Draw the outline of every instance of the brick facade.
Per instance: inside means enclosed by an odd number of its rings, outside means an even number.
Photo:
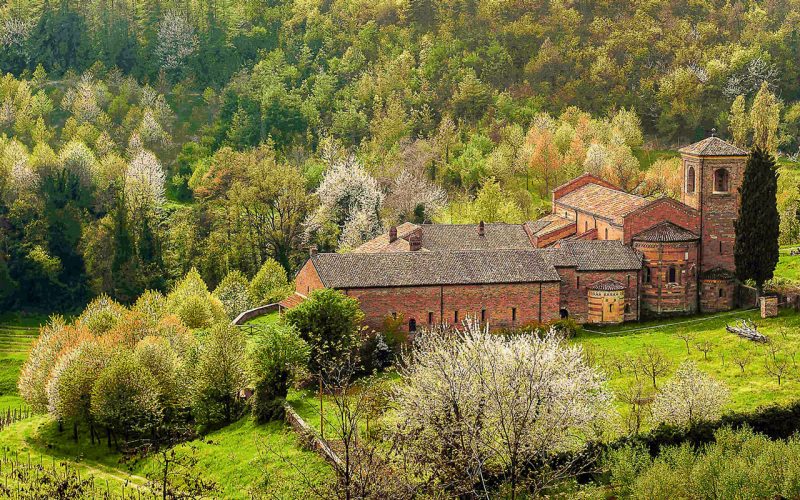
[[[633,321],[638,319],[639,295],[638,283],[639,277],[639,271],[618,271],[614,272],[602,271],[579,271],[574,267],[556,267],[561,278],[560,295],[560,308],[572,319],[580,323],[585,323],[589,321],[589,308],[588,299],[590,286],[602,280],[611,279],[618,281],[626,285],[624,296],[623,314],[625,321]]]
[[[633,242],[633,247],[643,254],[643,268],[640,289],[642,316],[646,317],[667,314],[689,314],[697,312],[698,308],[697,270],[698,242],[677,242],[671,243],[649,242]]]
[[[553,282],[535,283],[464,285],[380,288],[360,288],[343,290],[347,295],[358,299],[366,317],[365,322],[370,328],[379,329],[388,316],[402,315],[407,330],[412,319],[418,328],[427,325],[430,321],[435,324],[443,323],[454,324],[459,323],[469,316],[488,322],[494,327],[509,327],[535,323],[544,323],[559,319],[559,283]]]
[[[624,220],[624,243],[629,244],[634,236],[662,221],[669,221],[699,235],[700,213],[694,209],[669,198],[661,198],[627,215]]]

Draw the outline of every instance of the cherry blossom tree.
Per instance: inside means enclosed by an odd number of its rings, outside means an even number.
[[[487,495],[483,478],[493,474],[504,478],[509,485],[512,498],[523,488],[535,494],[554,480],[569,474],[566,468],[536,468],[549,454],[581,446],[587,436],[595,434],[598,425],[611,411],[611,395],[606,389],[603,375],[585,363],[580,347],[567,345],[559,335],[552,331],[541,337],[534,335],[493,336],[475,320],[467,319],[462,329],[419,333],[411,352],[403,358],[402,381],[394,397],[398,410],[397,442],[406,463],[414,469],[412,475],[432,480],[451,490],[454,495]]]
[[[190,56],[196,52],[198,47],[198,38],[194,28],[186,17],[180,13],[173,10],[167,12],[160,22],[158,28],[158,41],[155,51],[155,55],[160,61],[164,69],[170,71],[180,68]]]
[[[165,188],[166,174],[161,164],[152,152],[142,149],[134,156],[125,172],[125,191],[126,201],[134,210],[161,206],[165,199]]]
[[[306,237],[310,240],[320,239],[321,233],[334,229],[338,231],[338,244],[340,248],[352,248],[377,235],[383,230],[380,214],[384,199],[384,195],[376,181],[353,156],[339,157],[334,150],[329,149],[324,154],[329,165],[322,181],[316,192],[319,203],[317,210],[306,220]]]
[[[693,361],[686,361],[680,365],[673,378],[668,381],[656,396],[652,406],[652,410],[655,421],[668,423],[681,426],[690,426],[701,421],[717,419],[728,399],[728,391],[725,385],[699,370]]]

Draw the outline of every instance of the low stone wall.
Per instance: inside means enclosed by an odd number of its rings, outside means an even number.
[[[254,308],[243,312],[234,319],[232,323],[234,325],[241,325],[257,317],[265,315],[280,310],[280,306],[277,302]]]
[[[342,460],[320,437],[316,430],[306,423],[287,402],[284,406],[285,410],[285,417],[287,422],[304,441],[305,446],[319,454],[326,460],[333,464],[336,468],[342,466]]]
[[[778,316],[778,296],[764,296],[760,298],[760,307],[761,317],[764,318],[774,317]]]
[[[759,307],[760,304],[758,299],[757,290],[754,288],[746,285],[740,284],[737,290],[737,307],[748,309],[750,308]]]

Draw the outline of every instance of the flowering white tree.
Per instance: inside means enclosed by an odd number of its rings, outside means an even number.
[[[478,321],[467,320],[462,331],[423,332],[418,335],[413,348],[403,359],[402,382],[395,394],[399,421],[398,444],[408,463],[413,464],[415,475],[431,479],[451,489],[454,495],[471,494],[487,495],[486,491],[476,492],[473,488],[484,488],[483,479],[490,474],[504,476],[510,487],[512,496],[523,487],[535,494],[549,482],[570,473],[565,469],[536,469],[536,464],[552,453],[580,446],[611,410],[611,395],[606,389],[603,375],[585,363],[580,347],[568,345],[553,331],[540,338],[536,335],[492,336]],[[523,471],[532,468],[537,472],[523,476]]]
[[[59,159],[64,169],[76,176],[85,185],[90,185],[93,181],[96,168],[96,159],[94,154],[88,146],[80,141],[71,141],[63,147],[59,155]]]
[[[352,156],[341,159],[328,152],[327,157],[329,166],[319,187],[316,192],[319,202],[318,209],[306,220],[306,237],[311,238],[327,226],[336,225],[340,231],[339,246],[343,248],[352,248],[382,232],[380,213],[384,197],[376,180],[368,174],[361,164]]]
[[[149,146],[166,146],[170,141],[169,136],[162,126],[155,117],[154,113],[151,109],[147,109],[144,113],[142,120],[138,129],[138,134],[143,143]]]
[[[586,156],[584,162],[584,167],[587,172],[597,175],[601,174],[603,171],[610,158],[610,155],[606,147],[601,144],[594,142],[589,147],[586,152]]]
[[[10,47],[22,47],[28,39],[35,24],[32,19],[26,20],[14,17],[10,17],[0,21],[0,46],[7,48]]]
[[[194,28],[185,16],[175,11],[168,11],[160,22],[158,29],[158,41],[155,52],[165,70],[175,70],[185,63],[186,59],[196,52],[198,45],[198,39]]]
[[[165,187],[166,175],[161,164],[152,152],[142,149],[134,156],[125,172],[125,191],[126,201],[134,210],[148,208],[157,207],[164,203],[165,195]]]
[[[681,426],[690,426],[700,421],[718,419],[723,407],[728,399],[728,391],[725,385],[699,370],[693,362],[685,361],[678,369],[672,379],[668,381],[657,395],[652,406],[652,410],[655,421],[668,423]]]
[[[430,220],[434,214],[445,207],[447,202],[447,195],[441,187],[429,181],[420,175],[416,175],[408,170],[404,170],[394,179],[386,200],[386,205],[401,219],[410,220],[416,215],[420,215],[426,220]]]

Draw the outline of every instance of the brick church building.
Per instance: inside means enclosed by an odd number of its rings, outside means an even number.
[[[509,327],[570,317],[581,323],[615,323],[648,317],[729,310],[735,306],[734,221],[738,213],[741,182],[748,153],[714,136],[680,149],[683,178],[681,202],[666,198],[651,200],[632,194],[587,173],[552,190],[552,212],[541,219],[520,224],[486,223],[464,225],[403,223],[348,253],[313,253],[296,277],[296,293],[281,303],[288,308],[305,299],[312,290],[325,287],[337,289],[359,300],[368,324],[377,329],[387,317],[401,315],[410,332],[424,325],[444,322],[457,324],[470,314],[493,326]]]

